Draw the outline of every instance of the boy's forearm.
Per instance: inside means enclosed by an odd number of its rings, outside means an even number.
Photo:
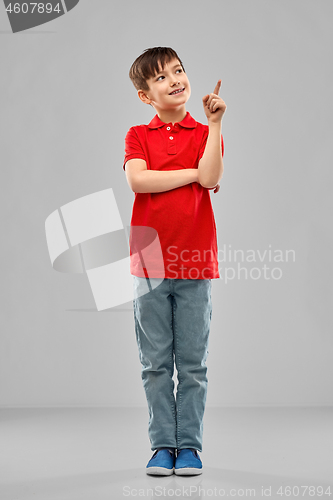
[[[204,187],[211,188],[217,185],[221,179],[223,174],[223,165],[221,139],[221,122],[217,123],[213,123],[209,124],[209,131],[205,151],[199,163],[198,170],[198,182]]]
[[[162,171],[154,170],[142,170],[137,176],[133,191],[139,193],[152,193],[163,192],[186,185],[193,182],[198,182],[198,169],[181,169],[179,170]]]

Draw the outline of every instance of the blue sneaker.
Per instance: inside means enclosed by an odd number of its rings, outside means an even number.
[[[172,475],[174,471],[175,454],[175,450],[171,448],[170,449],[166,448],[162,448],[154,451],[154,453],[151,458],[146,467],[146,473],[150,475],[163,475],[165,476]]]
[[[193,449],[182,449],[177,452],[177,457],[175,463],[175,475],[198,475],[202,473],[202,463],[199,457],[197,450]]]

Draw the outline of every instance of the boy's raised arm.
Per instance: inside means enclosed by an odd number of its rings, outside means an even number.
[[[185,169],[165,171],[149,170],[148,171],[146,161],[142,159],[131,159],[126,162],[125,170],[128,183],[133,192],[140,193],[152,193],[163,192],[186,185],[193,182],[198,182],[198,169]]]
[[[223,174],[223,165],[221,139],[222,119],[224,113],[226,109],[226,104],[218,94],[221,86],[221,80],[219,80],[214,90],[214,92],[203,97],[203,102],[204,110],[208,120],[209,131],[205,151],[198,164],[199,182],[202,186],[210,189],[217,185],[221,179]]]

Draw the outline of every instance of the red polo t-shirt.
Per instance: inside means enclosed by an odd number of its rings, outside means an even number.
[[[208,279],[219,278],[217,237],[215,221],[210,196],[210,190],[203,188],[197,181],[162,193],[135,193],[131,222],[130,247],[130,274],[140,277],[184,279]],[[208,126],[195,121],[188,112],[180,123],[163,123],[156,114],[149,124],[130,127],[125,139],[125,155],[123,167],[124,171],[127,160],[136,158],[146,160],[148,170],[174,170],[190,168],[198,168],[198,163],[204,152],[208,135]],[[223,137],[221,134],[222,157],[224,153]]]

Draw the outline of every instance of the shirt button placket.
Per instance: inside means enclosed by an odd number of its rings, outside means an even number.
[[[176,135],[174,132],[176,131],[172,131],[168,138],[167,137],[168,145],[167,150],[168,154],[175,154],[177,153],[176,142]],[[167,127],[168,133],[170,128],[171,127]]]

